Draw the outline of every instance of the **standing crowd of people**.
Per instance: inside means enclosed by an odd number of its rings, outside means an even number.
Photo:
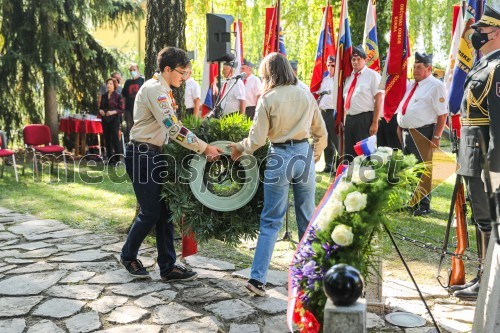
[[[431,161],[433,149],[439,147],[447,116],[445,84],[432,76],[432,55],[416,52],[413,68],[414,80],[410,82],[393,118],[388,120],[381,117],[385,93],[380,87],[381,75],[366,66],[367,56],[362,46],[355,46],[351,58],[353,73],[346,79],[343,93],[345,114],[342,147],[335,127],[336,107],[332,92],[335,69],[335,55],[328,56],[326,72],[316,100],[310,90],[296,76],[297,62],[290,62],[281,54],[271,53],[262,60],[259,71],[260,79],[252,74],[253,64],[245,58],[240,67],[246,74],[242,80],[234,76],[235,62],[224,62],[222,70],[225,80],[220,92],[222,116],[237,112],[247,115],[253,122],[247,138],[230,145],[232,159],[237,160],[243,154],[251,154],[269,140],[268,162],[264,178],[264,205],[261,216],[258,240],[247,290],[264,297],[267,272],[280,228],[287,208],[289,186],[293,188],[299,237],[303,236],[315,207],[315,165],[324,151],[325,163],[324,172],[332,173],[340,152],[345,152],[342,161],[349,162],[356,155],[353,146],[359,141],[375,135],[394,148],[402,148],[405,154],[414,154],[419,161]],[[172,141],[206,157],[209,162],[219,160],[220,149],[205,143],[182,125],[176,114],[176,106],[171,89],[186,83],[186,106],[189,114],[200,116],[200,87],[191,77],[190,62],[185,51],[172,47],[166,47],[158,53],[158,73],[145,82],[137,81],[138,70],[131,68],[132,82],[123,87],[127,102],[125,109],[114,100],[119,87],[113,78],[107,80],[108,93],[101,98],[101,115],[106,118],[133,111],[133,124],[130,129],[125,162],[140,208],[122,251],[121,260],[128,272],[134,276],[145,277],[149,274],[137,257],[139,247],[152,227],[156,227],[158,258],[162,280],[169,281],[195,279],[198,273],[176,263],[170,211],[160,194],[161,190],[162,145]],[[496,71],[500,64],[500,13],[487,5],[483,18],[473,26],[472,45],[485,54],[468,75],[462,107],[462,136],[459,157],[461,168],[457,174],[464,175],[473,208],[472,220],[479,225],[478,236],[481,254],[485,254],[491,228],[482,175],[483,171],[477,133],[482,133],[488,152],[491,176],[497,186],[500,173],[499,134],[495,129],[500,123],[498,112],[488,112],[500,106],[500,72]],[[431,213],[430,187],[422,181],[412,210],[413,216],[422,216]],[[479,277],[473,282],[467,285],[456,295],[471,298],[477,296]],[[303,161],[288,169],[288,162],[298,158]],[[132,94],[136,100],[131,107]],[[151,163],[138,163],[144,159]]]

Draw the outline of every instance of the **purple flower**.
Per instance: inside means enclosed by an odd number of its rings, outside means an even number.
[[[332,245],[328,244],[330,243],[325,243],[323,244],[322,245],[323,250],[324,249],[326,253],[325,254],[325,259],[331,258],[330,257],[340,246],[336,244]]]

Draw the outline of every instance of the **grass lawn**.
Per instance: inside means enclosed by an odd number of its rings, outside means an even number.
[[[11,167],[5,167],[4,178],[0,180],[0,205],[18,212],[32,214],[43,219],[56,219],[75,227],[82,228],[98,232],[107,232],[124,236],[134,216],[136,203],[130,182],[123,167],[112,168],[110,174],[101,164],[93,165],[69,165],[68,182],[58,181],[56,177],[49,177],[46,169],[43,178],[34,179],[32,169],[27,166],[25,176],[20,175],[20,182],[16,183]],[[454,179],[453,178],[440,186],[433,192],[432,203],[433,214],[425,217],[413,217],[407,212],[397,212],[389,215],[394,231],[439,247],[444,237]],[[396,240],[418,283],[437,284],[435,277],[439,260],[438,254],[416,247],[408,242]],[[204,244],[200,244],[199,251],[201,255],[231,261],[239,268],[247,268],[251,263],[254,251],[250,249],[256,241],[247,241],[235,248],[229,247],[216,239]],[[384,235],[383,241],[384,275],[388,277],[410,280],[388,237]],[[277,242],[272,264],[272,268],[287,269],[294,251],[290,242]],[[317,173],[317,184],[316,201],[318,204],[331,181],[325,174]],[[475,246],[475,234],[473,228],[469,227],[471,251],[466,254],[477,257]],[[293,235],[293,239],[297,240],[295,215],[291,206],[290,213],[290,224]],[[475,265],[471,262],[466,262],[466,270],[469,279],[475,274]],[[446,277],[446,271],[452,264],[448,256],[444,261],[442,275]],[[64,180],[64,170],[61,162],[60,175]],[[454,250],[452,239],[450,249]],[[22,161],[22,157],[18,156],[18,161]]]

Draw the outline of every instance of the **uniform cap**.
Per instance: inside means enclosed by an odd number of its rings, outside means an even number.
[[[359,46],[353,46],[352,57],[357,56],[361,58],[366,59],[367,57],[366,53],[362,45],[357,45]]]
[[[487,26],[500,27],[500,14],[498,6],[495,10],[492,6],[494,5],[486,5],[482,16],[479,21],[474,24],[471,25],[471,28],[485,27]]]
[[[432,54],[428,54],[428,55],[424,53],[415,52],[415,63],[419,63],[432,64]]]
[[[335,62],[335,56],[331,55],[329,55],[327,59],[327,62]]]
[[[255,66],[252,62],[248,61],[245,57],[242,62],[242,66],[243,65],[253,68]]]

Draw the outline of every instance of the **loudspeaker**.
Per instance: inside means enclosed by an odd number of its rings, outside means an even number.
[[[231,61],[234,59],[234,55],[230,52],[231,48],[231,26],[234,20],[233,16],[220,14],[212,14],[206,13],[207,23],[207,61]]]

